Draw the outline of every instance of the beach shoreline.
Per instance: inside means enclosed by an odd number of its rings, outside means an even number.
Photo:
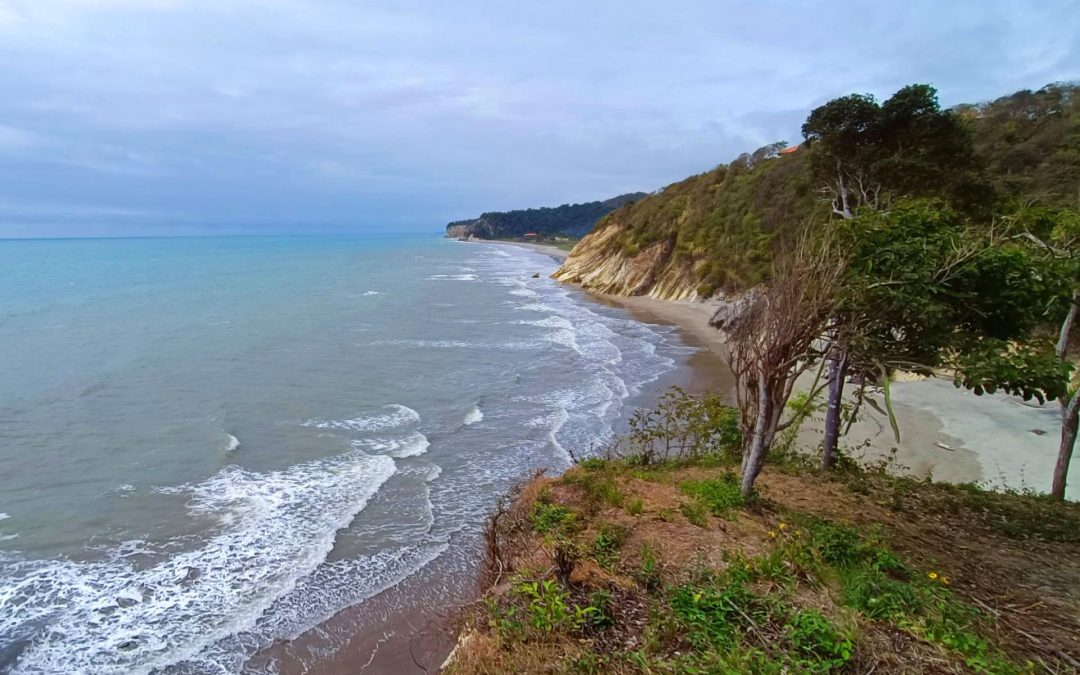
[[[916,378],[891,384],[893,406],[901,434],[898,442],[885,415],[865,404],[841,444],[843,451],[864,464],[886,464],[894,473],[952,483],[976,483],[992,489],[1043,492],[1048,489],[1058,449],[1059,413],[1055,402],[1041,404],[998,393],[979,396],[939,378]],[[617,296],[585,291],[600,302],[625,308],[639,321],[675,325],[689,344],[706,348],[725,365],[719,368],[708,360],[696,362],[705,368],[703,375],[717,380],[714,389],[729,395],[735,382],[726,367],[727,347],[721,333],[708,323],[720,304],[714,301],[684,301],[660,300],[646,296]],[[818,413],[804,423],[795,440],[795,446],[811,452],[823,435],[823,415]],[[1067,499],[1080,500],[1080,482],[1075,482],[1067,489]],[[812,376],[805,376],[796,390],[807,391]],[[537,250],[538,245],[522,242],[501,242]],[[855,387],[848,385],[848,403],[852,402]]]
[[[565,261],[570,252],[553,245],[522,241],[515,241],[488,239],[456,239],[459,241],[470,243],[491,244],[509,246],[513,246],[529,249],[549,256],[561,263]]]
[[[867,405],[842,444],[846,453],[865,463],[889,463],[891,470],[921,478],[929,476],[940,481],[963,483],[997,480],[1003,487],[1016,489],[1032,486],[1017,485],[1012,477],[1005,477],[1000,464],[994,464],[1000,475],[985,466],[988,457],[1004,458],[1019,433],[1056,444],[1056,430],[1046,409],[1033,408],[999,395],[993,405],[1006,406],[1020,417],[977,435],[956,421],[994,413],[977,409],[995,397],[976,397],[941,380],[896,383],[893,388],[893,403],[902,433],[902,443],[896,443],[887,420]],[[355,672],[380,673],[431,672],[438,669],[455,645],[454,620],[460,606],[431,607],[426,611],[401,609],[396,600],[440,581],[437,563],[378,595],[342,613],[374,612],[384,620],[369,622],[349,638],[333,659],[308,672],[318,675],[342,675]],[[698,348],[634,402],[648,408],[669,386],[678,386],[692,394],[716,392],[731,396],[735,381],[726,364],[726,346],[721,333],[707,323],[718,307],[715,302],[667,301],[641,296],[630,297],[599,294],[583,289],[585,300],[624,309],[637,321],[676,327],[687,346]],[[818,414],[804,424],[795,440],[797,447],[811,448],[820,440],[822,420]],[[546,254],[561,262],[568,253],[551,245],[484,240],[477,243],[517,246]],[[479,562],[472,571],[452,570],[461,589],[479,580]],[[463,607],[475,598],[467,592],[459,592],[453,599]],[[1023,428],[1033,419],[1041,425],[1041,436]]]

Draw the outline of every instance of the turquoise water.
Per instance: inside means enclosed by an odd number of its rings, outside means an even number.
[[[426,237],[242,238],[0,241],[0,568],[0,670],[16,673],[243,672],[251,656],[276,641],[289,639],[435,562],[463,560],[497,494],[537,466],[564,468],[567,448],[589,451],[610,439],[626,406],[688,351],[671,329],[638,323],[546,278],[557,264],[545,255],[514,247],[462,243]]]

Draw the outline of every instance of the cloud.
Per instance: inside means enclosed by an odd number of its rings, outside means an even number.
[[[918,0],[894,6],[857,0],[741,3],[692,0],[666,4],[555,0],[547,3],[295,0],[0,0],[0,188],[0,198],[63,204],[106,203],[118,208],[170,213],[184,221],[261,222],[268,228],[301,229],[311,222],[370,225],[401,221],[436,231],[442,222],[487,210],[602,198],[629,189],[654,189],[775,140],[795,141],[808,108],[834,96],[857,91],[883,96],[912,81],[935,83],[946,103],[984,99],[1080,75],[1080,58],[1072,27],[1080,24],[1080,5],[1055,0],[1028,7],[1000,0],[943,3]]]

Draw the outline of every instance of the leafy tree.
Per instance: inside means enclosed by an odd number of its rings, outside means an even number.
[[[833,214],[849,220],[864,208],[885,208],[893,198],[906,195],[944,195],[958,192],[974,162],[969,132],[959,117],[939,106],[936,89],[926,84],[915,84],[902,88],[880,106],[872,96],[855,94],[835,99],[813,110],[802,127],[804,138],[812,150],[812,170],[815,178],[831,196]]]
[[[979,394],[1000,391],[1038,400],[1061,398],[1063,413],[1063,448],[1067,438],[1069,456],[1075,439],[1076,403],[1065,397],[1070,369],[1060,348],[1056,354],[1051,340],[1037,331],[1072,292],[1075,275],[1014,217],[989,228],[972,228],[956,212],[937,201],[902,201],[887,212],[869,212],[835,227],[835,234],[845,245],[849,261],[831,329],[831,349],[841,353],[839,377],[831,381],[822,464],[828,468],[834,459],[843,383],[848,374],[865,383],[876,381],[887,387],[889,374],[897,368],[931,375],[937,368],[953,371],[955,383]]]
[[[1057,399],[1060,407],[1061,427],[1059,451],[1051,483],[1051,495],[1064,500],[1070,464],[1080,424],[1080,390],[1072,380],[1075,368],[1069,357],[1070,338],[1080,309],[1080,213],[1067,209],[1035,207],[1021,210],[1014,218],[1029,243],[1044,256],[1044,277],[1061,283],[1053,311],[1063,317],[1056,340],[1052,347],[1044,343],[1041,350],[1030,349],[1016,349],[1003,360],[986,359],[981,362],[982,372],[989,371],[998,376],[1041,378],[1047,383],[1042,386],[1048,397]]]

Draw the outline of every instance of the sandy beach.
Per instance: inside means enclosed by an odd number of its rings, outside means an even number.
[[[892,397],[901,435],[897,443],[886,417],[866,405],[840,445],[852,456],[867,463],[889,462],[893,470],[916,477],[956,483],[977,483],[989,488],[1041,492],[1048,490],[1058,448],[1059,433],[1058,408],[1054,401],[1043,405],[1002,394],[979,396],[954,386],[949,380],[933,379],[897,382],[892,385]],[[699,369],[695,375],[680,374],[674,383],[696,390],[730,391],[734,380],[724,364],[726,346],[721,334],[707,323],[718,306],[714,302],[664,301],[642,296],[629,297],[593,294],[598,301],[626,308],[641,321],[675,325],[681,329],[689,344],[709,350],[715,358],[691,359],[687,367]],[[796,438],[796,446],[811,452],[821,440],[823,416],[818,414],[806,422]],[[566,251],[538,244],[503,242],[509,245],[521,245],[565,260]],[[1080,481],[1072,481],[1067,490],[1067,499],[1080,500]],[[810,377],[805,377],[804,388],[808,388]]]
[[[860,417],[840,443],[851,456],[868,463],[889,462],[895,471],[917,477],[955,483],[977,483],[987,488],[1047,492],[1058,452],[1059,429],[1058,406],[1052,402],[1044,405],[1001,394],[979,396],[954,386],[950,380],[934,379],[894,382],[891,391],[901,437],[897,443],[886,417],[869,406],[863,406]],[[691,344],[696,343],[711,350],[720,360],[724,359],[726,347],[720,333],[707,323],[716,308],[714,303],[658,300],[646,297],[624,297],[604,296],[605,300],[629,309],[639,320],[674,324],[681,328]],[[797,447],[813,452],[823,435],[823,415],[816,415],[806,422],[796,439]],[[733,385],[733,377],[724,367],[712,389],[727,392]],[[1075,480],[1067,489],[1067,498],[1080,500],[1080,485]],[[809,389],[811,377],[803,377],[803,390]],[[849,399],[855,388],[848,386]]]
[[[547,244],[527,242],[522,241],[518,242],[498,240],[460,240],[463,241],[475,241],[476,243],[491,244],[514,246],[526,248],[548,255],[562,263],[568,256],[570,252],[553,245]]]

